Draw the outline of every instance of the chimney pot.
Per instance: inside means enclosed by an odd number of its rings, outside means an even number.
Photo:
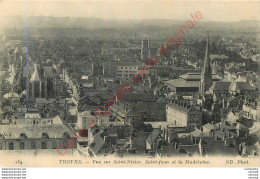
[[[178,145],[179,144],[175,143],[175,149],[178,149]]]

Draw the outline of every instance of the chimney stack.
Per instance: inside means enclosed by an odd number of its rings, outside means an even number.
[[[179,144],[175,143],[175,149],[178,149],[178,145]]]

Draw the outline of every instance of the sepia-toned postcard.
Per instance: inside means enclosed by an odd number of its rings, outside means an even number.
[[[260,141],[259,82],[260,46],[260,1],[210,1],[189,0],[183,1],[169,0],[0,0],[0,167],[243,167],[260,167]]]

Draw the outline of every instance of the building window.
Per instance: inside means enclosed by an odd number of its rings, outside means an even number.
[[[20,145],[20,149],[24,150],[23,149],[25,148],[24,143],[25,142],[21,142]]]
[[[53,149],[57,149],[57,143],[55,142],[53,142]]]
[[[13,142],[9,142],[9,150],[13,150],[14,148]]]
[[[36,143],[35,142],[31,142],[31,149],[36,149]]]
[[[42,142],[42,149],[47,149],[47,145],[46,142]]]

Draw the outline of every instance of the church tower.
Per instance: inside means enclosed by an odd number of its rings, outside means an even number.
[[[205,57],[202,71],[201,75],[201,79],[200,83],[199,90],[201,94],[205,94],[206,91],[211,87],[212,83],[212,71],[210,62],[209,45],[209,31],[208,34],[206,48]]]
[[[148,36],[148,38],[145,36],[143,36],[141,50],[141,58],[143,62],[146,58],[151,58],[149,57],[150,55],[149,56],[150,52],[150,36]]]

